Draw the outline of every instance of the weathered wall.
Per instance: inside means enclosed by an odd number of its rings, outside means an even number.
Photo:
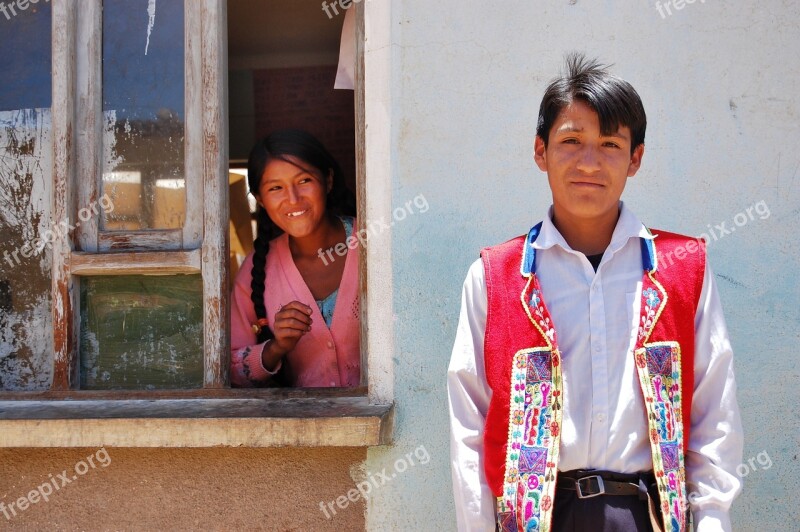
[[[565,51],[582,50],[616,65],[612,71],[633,82],[643,98],[649,119],[644,165],[622,196],[648,225],[699,235],[724,222],[730,233],[710,240],[709,255],[716,273],[734,347],[745,436],[745,491],[733,506],[735,530],[780,530],[800,519],[794,480],[800,474],[797,349],[800,287],[790,274],[800,261],[796,238],[800,205],[798,98],[800,36],[796,30],[800,15],[798,3],[778,0],[734,2],[717,0],[689,3],[662,18],[654,1],[475,2],[406,0],[392,5],[392,39],[399,63],[391,69],[395,174],[393,184],[393,206],[424,193],[431,210],[396,222],[392,234],[394,264],[396,447],[370,450],[365,468],[371,472],[389,466],[408,449],[424,445],[431,455],[430,464],[405,471],[372,495],[367,520],[369,530],[454,530],[454,518],[450,479],[445,375],[457,320],[461,282],[480,248],[522,233],[542,217],[551,200],[545,179],[532,162],[532,147],[539,101],[548,81],[559,71]]]
[[[52,148],[49,108],[0,112],[0,390],[43,390],[49,387],[52,376],[52,344],[50,304],[50,281],[51,249],[42,239],[52,240],[59,226],[51,222],[50,212]]]
[[[258,530],[281,531],[327,530],[346,531],[364,529],[364,502],[349,502],[344,510],[334,506],[337,514],[328,519],[319,507],[321,501],[330,502],[353,488],[348,464],[362,462],[366,456],[363,449],[134,449],[108,448],[105,453],[96,449],[0,449],[0,503],[6,504],[8,519],[0,505],[0,530]],[[42,500],[15,514],[7,507],[12,502],[52,480],[60,487],[46,501]],[[96,468],[77,466],[82,475],[76,475],[74,467],[91,455]],[[62,487],[63,480],[59,477],[65,469],[69,483]]]

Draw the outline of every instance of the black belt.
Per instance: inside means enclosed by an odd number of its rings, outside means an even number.
[[[655,484],[655,477],[652,471],[634,474],[622,474],[605,471],[587,470],[574,470],[566,472],[559,472],[557,478],[557,489],[571,491],[575,491],[578,498],[583,499],[604,495],[636,495],[643,501],[647,502],[649,518],[653,531],[663,531],[661,517],[658,513],[658,497],[652,495],[647,488]]]
[[[575,491],[578,498],[589,498],[601,495],[633,495],[640,496],[643,500],[647,498],[647,487],[655,483],[655,478],[652,472],[633,474],[622,474],[603,471],[581,470],[575,470],[566,472],[559,472],[557,479],[557,489]]]

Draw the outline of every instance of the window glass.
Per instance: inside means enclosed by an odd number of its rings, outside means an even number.
[[[108,194],[115,206],[113,212],[103,214],[101,229],[108,231],[182,228],[186,211],[184,148],[185,125],[184,94],[184,0],[103,0],[103,50],[102,67],[104,131],[103,135],[102,194]]]
[[[20,10],[17,4],[7,2],[0,10],[0,72],[3,72],[3,82],[0,88],[0,111],[27,109],[49,108],[51,100],[51,7],[49,2],[40,2],[36,4],[28,4],[27,10]]]
[[[203,387],[203,302],[202,283],[200,275],[152,276],[132,275],[128,276],[100,276],[81,279],[80,330],[80,380],[82,389],[166,389]]]

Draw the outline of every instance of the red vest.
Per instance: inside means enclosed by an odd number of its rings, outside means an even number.
[[[488,302],[484,352],[486,377],[492,392],[484,433],[484,468],[489,487],[498,499],[498,519],[502,530],[549,530],[557,469],[562,400],[561,395],[560,358],[555,331],[540,290],[535,272],[535,251],[531,245],[538,235],[540,224],[528,234],[482,251]],[[648,412],[641,413],[648,418],[655,473],[659,482],[661,504],[666,530],[683,531],[685,524],[685,486],[684,453],[689,437],[694,355],[694,320],[704,278],[705,250],[701,240],[655,230],[655,240],[642,239],[643,279],[639,333],[634,354]],[[659,267],[658,258],[670,260]]]

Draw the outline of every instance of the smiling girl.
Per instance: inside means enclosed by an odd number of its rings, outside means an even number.
[[[253,253],[246,258],[234,283],[231,314],[231,381],[237,387],[275,385],[306,387],[358,386],[360,381],[358,282],[358,248],[348,249],[346,256],[331,262],[322,262],[319,252],[345,242],[353,232],[355,207],[354,196],[345,186],[342,172],[337,162],[316,138],[301,130],[281,130],[271,134],[253,148],[248,163],[248,184],[257,201],[258,233]]]

